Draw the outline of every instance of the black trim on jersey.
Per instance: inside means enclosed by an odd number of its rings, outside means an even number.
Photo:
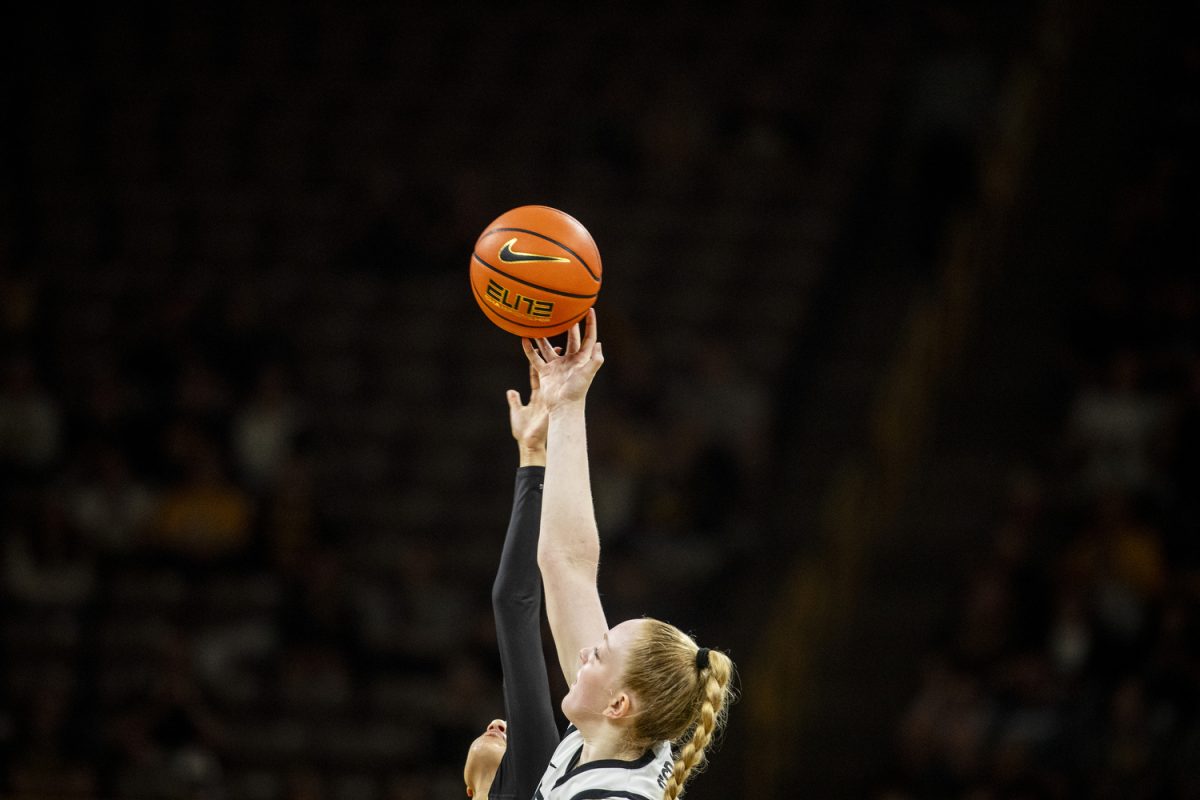
[[[601,798],[623,798],[626,800],[652,800],[643,795],[623,790],[589,789],[580,792],[574,795],[570,800],[597,800]]]
[[[647,749],[642,756],[635,760],[606,759],[589,762],[581,766],[576,766],[582,753],[583,745],[580,746],[577,752],[572,756],[570,764],[565,772],[555,783],[553,788],[557,788],[567,780],[591,769],[606,768],[635,770],[646,766],[652,762],[656,757],[653,749]]]
[[[575,769],[582,754],[583,745],[582,744],[569,759],[565,769],[565,773],[570,773]],[[565,775],[555,784],[555,788],[566,779]]]

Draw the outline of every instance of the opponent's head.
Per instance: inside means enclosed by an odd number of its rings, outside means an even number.
[[[624,622],[610,630],[601,642],[582,651],[579,675],[561,706],[566,716],[578,725],[600,716],[624,728],[624,736],[634,750],[666,740],[679,745],[679,755],[664,794],[665,800],[675,800],[691,772],[703,763],[705,749],[723,724],[726,716],[734,668],[731,660],[721,652],[698,647],[694,640],[673,625],[647,618]]]
[[[464,779],[467,797],[486,797],[507,747],[507,733],[505,720],[496,719],[491,722],[483,733],[473,741],[468,751],[464,771]]]

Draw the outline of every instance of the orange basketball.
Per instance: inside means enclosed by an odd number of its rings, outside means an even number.
[[[515,208],[501,215],[486,228],[476,242],[470,265],[470,281],[474,297],[488,318],[505,331],[524,337],[546,337],[561,333],[582,319],[597,298],[601,283],[602,267],[598,249],[588,230],[570,215],[551,207],[532,205]]]

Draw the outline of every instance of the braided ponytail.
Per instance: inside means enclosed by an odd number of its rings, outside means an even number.
[[[727,712],[727,697],[732,669],[732,661],[722,653],[709,650],[709,666],[701,673],[702,695],[700,701],[699,716],[691,735],[683,746],[674,764],[672,775],[665,788],[663,800],[676,800],[693,770],[704,763],[706,749],[717,731],[724,723]]]
[[[733,663],[726,655],[718,651],[698,648],[693,640],[673,625],[650,619],[643,637],[631,652],[625,675],[626,683],[641,701],[643,707],[632,732],[639,743],[670,741],[679,748],[671,775],[664,784],[663,800],[676,800],[682,792],[688,778],[703,766],[707,747],[724,724],[731,691]]]

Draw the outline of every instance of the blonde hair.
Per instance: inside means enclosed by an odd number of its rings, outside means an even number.
[[[699,648],[693,639],[674,626],[655,619],[647,619],[645,631],[629,652],[623,683],[639,700],[642,706],[633,725],[630,736],[639,745],[670,740],[677,753],[673,771],[664,788],[663,800],[676,800],[690,775],[704,764],[706,748],[724,724],[732,692],[733,663],[725,654],[715,650],[707,650],[707,666],[701,668],[704,658],[698,660]]]

